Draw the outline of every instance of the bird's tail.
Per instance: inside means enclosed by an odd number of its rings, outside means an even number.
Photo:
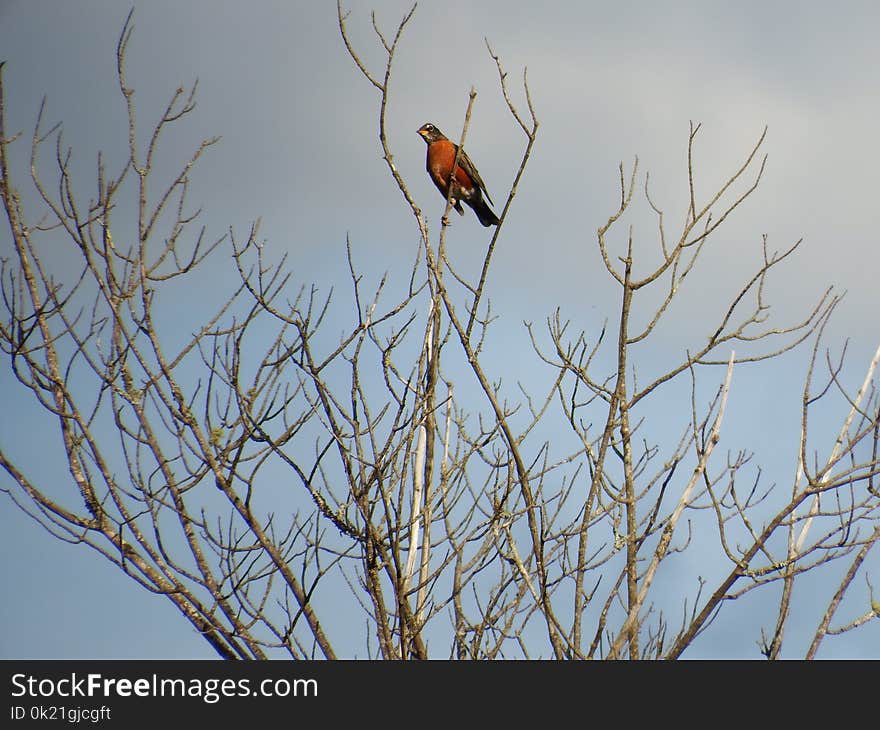
[[[483,226],[488,227],[499,224],[500,220],[482,197],[471,206]]]

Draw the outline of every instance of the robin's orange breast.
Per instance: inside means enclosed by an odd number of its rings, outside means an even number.
[[[448,186],[453,164],[455,159],[456,149],[453,143],[448,140],[439,140],[429,145],[427,156],[427,168],[436,185],[444,192],[448,192]],[[455,175],[456,184],[467,191],[473,187],[473,182],[470,177],[461,167],[457,165]]]

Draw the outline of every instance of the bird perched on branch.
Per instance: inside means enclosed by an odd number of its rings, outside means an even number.
[[[454,176],[452,170],[458,145],[449,140],[437,127],[430,123],[426,123],[417,130],[427,144],[426,167],[428,173],[436,186],[445,198],[450,195],[449,186],[452,179],[451,201],[460,215],[465,215],[461,203],[467,204],[475,213],[484,227],[497,225],[501,222],[483,198],[483,194],[492,203],[485,185],[476,168],[464,150],[460,153]]]

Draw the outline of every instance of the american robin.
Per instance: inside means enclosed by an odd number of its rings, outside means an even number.
[[[485,185],[476,168],[466,153],[462,149],[455,172],[452,191],[452,202],[459,215],[465,215],[460,202],[466,203],[475,213],[484,227],[497,225],[501,222],[483,198],[483,192],[487,199],[492,202]],[[449,185],[454,161],[458,145],[452,142],[431,123],[426,123],[417,130],[427,144],[426,169],[436,186],[446,199],[449,194]]]

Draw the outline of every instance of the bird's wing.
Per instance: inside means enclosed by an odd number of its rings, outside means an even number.
[[[471,179],[483,192],[492,205],[492,201],[487,190],[484,182],[480,176],[478,171],[473,163],[468,156],[466,152],[462,150],[459,156],[459,165],[468,175]]]

